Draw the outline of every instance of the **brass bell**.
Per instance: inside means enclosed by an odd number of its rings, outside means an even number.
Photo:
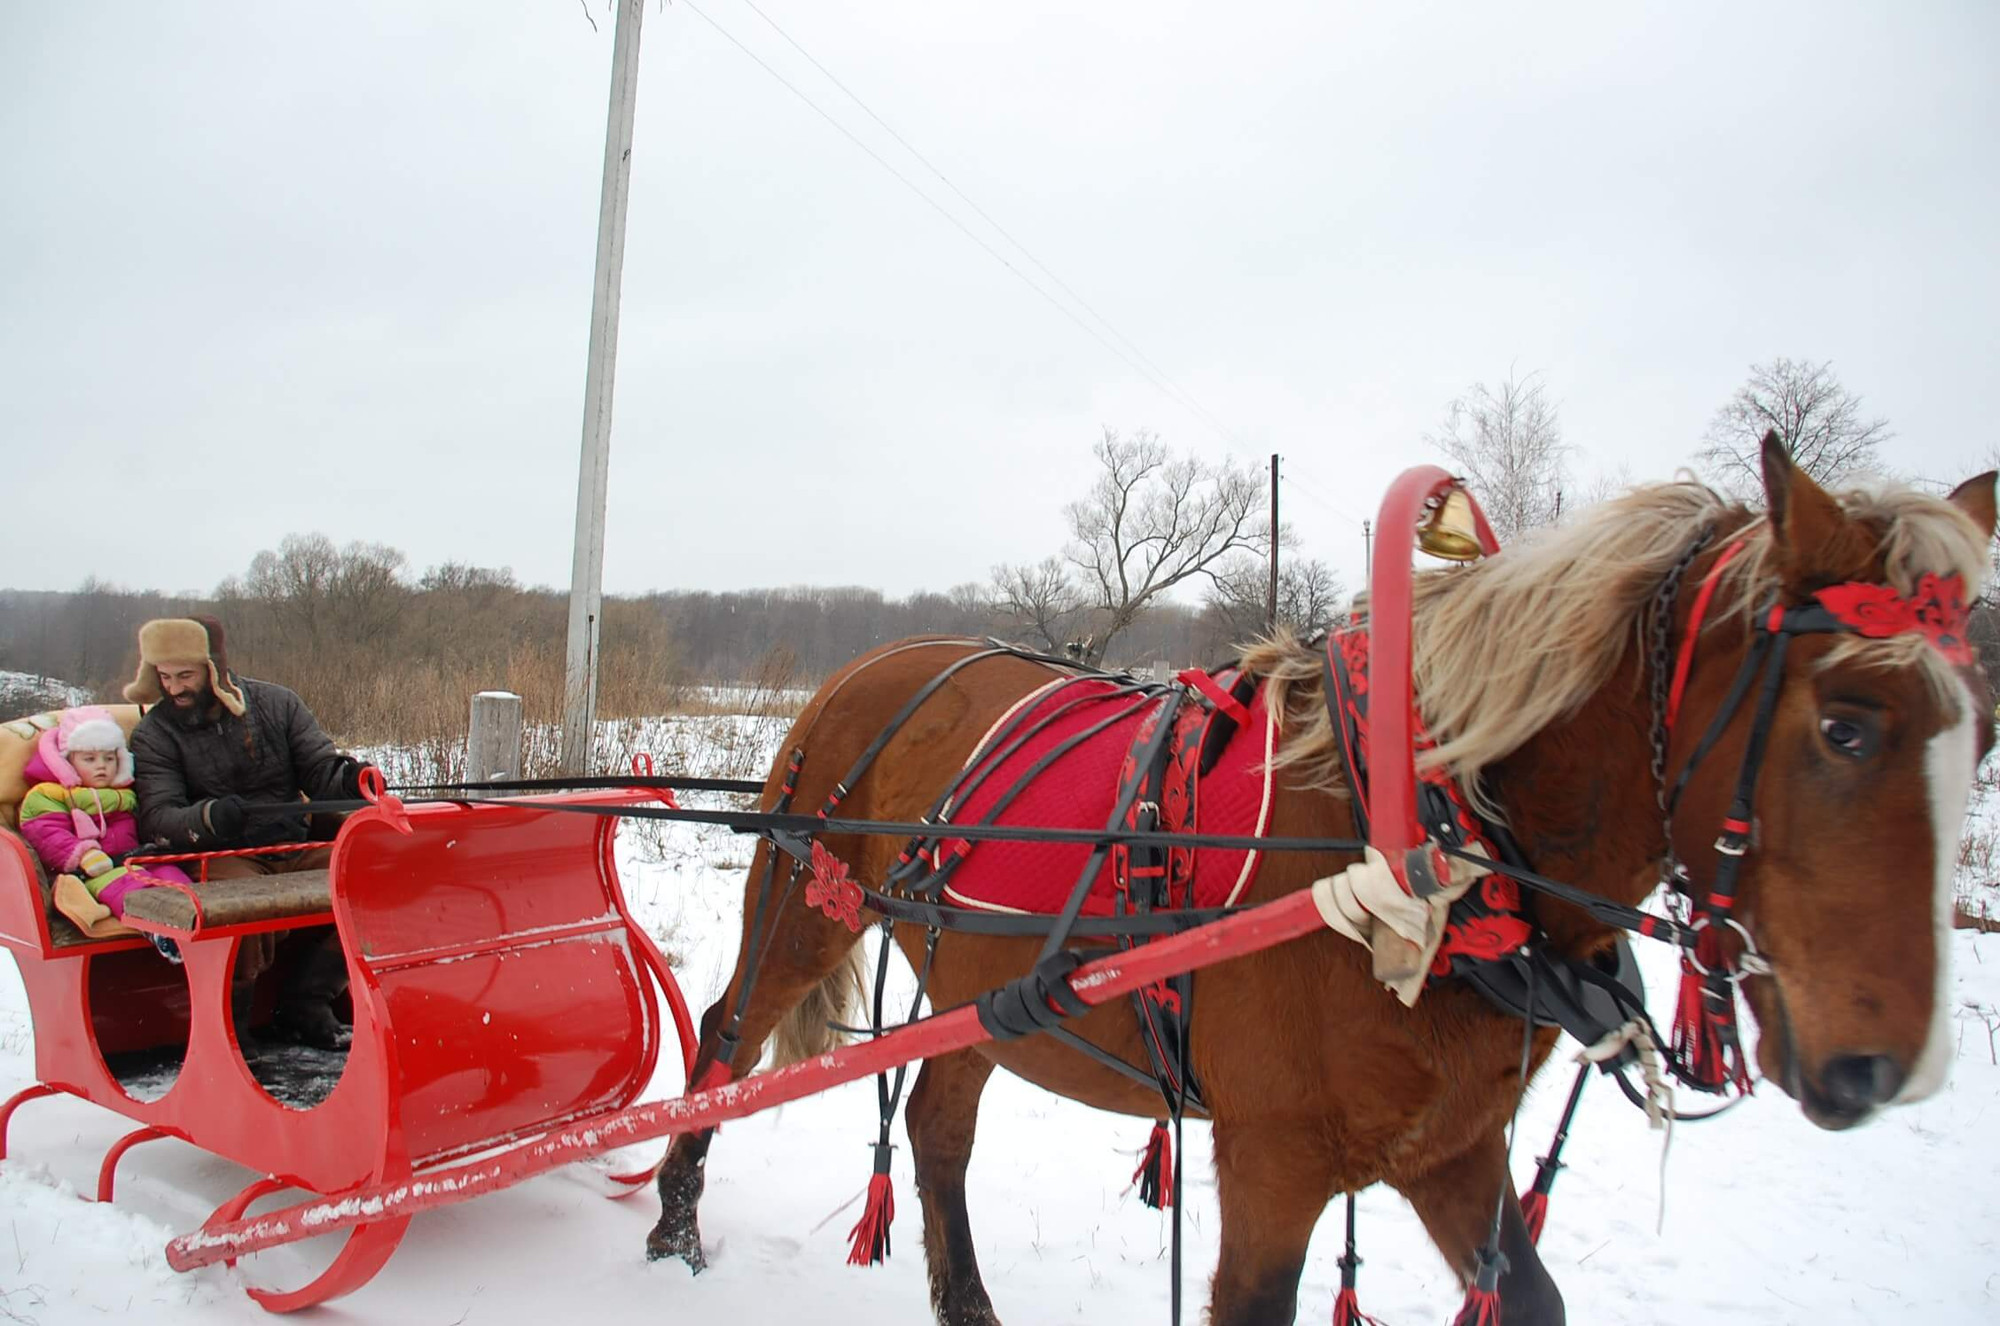
[[[1461,562],[1475,560],[1484,554],[1478,538],[1469,499],[1461,488],[1453,487],[1442,501],[1434,504],[1417,530],[1416,544],[1421,551],[1440,559]]]

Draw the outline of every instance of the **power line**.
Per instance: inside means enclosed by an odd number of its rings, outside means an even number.
[[[682,0],[682,5],[700,17],[746,56],[793,94],[947,221],[1082,330],[1169,396],[1173,394],[1168,385],[1133,359],[1038,283],[822,107],[803,91],[690,0]]]
[[[1287,478],[1289,482],[1311,500],[1341,518],[1358,527],[1363,523],[1361,519],[1323,493],[1312,483],[1308,483],[1301,472],[1303,467],[1295,460],[1289,460]]]
[[[817,58],[753,0],[741,1],[852,101],[882,129],[1004,239],[1126,349],[1154,375],[1156,384],[1227,441],[1245,445],[1193,396],[1186,391],[1088,301],[883,118],[866,101]]]
[[[688,8],[990,256],[1072,322],[1227,443],[1244,454],[1261,460],[1263,455],[1247,445],[1190,394],[1171,379],[1125,335],[879,115],[869,105],[752,0],[743,2],[996,232],[1105,330],[1092,326],[881,155],[694,2],[682,0]]]

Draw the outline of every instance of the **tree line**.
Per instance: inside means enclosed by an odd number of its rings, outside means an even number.
[[[289,685],[307,698],[326,726],[350,740],[389,740],[408,730],[461,722],[468,695],[479,689],[510,688],[527,699],[530,721],[559,714],[568,596],[553,589],[521,585],[510,570],[446,563],[412,575],[403,551],[373,542],[339,545],[322,533],[291,535],[205,596],[172,595],[90,581],[71,591],[0,590],[0,670],[57,679],[113,701],[136,667],[136,629],[151,617],[208,614],[225,623],[230,661],[240,672]],[[681,709],[701,684],[754,678],[807,685],[878,644],[909,635],[933,633],[991,636],[1045,646],[978,585],[895,598],[868,588],[798,586],[742,591],[670,591],[606,598],[601,633],[601,712],[607,717],[647,715]],[[1114,664],[1218,662],[1250,630],[1226,611],[1161,602],[1123,631]],[[24,693],[7,701],[10,712],[55,701]]]
[[[1105,429],[1093,448],[1098,470],[1088,490],[1063,508],[1070,539],[1040,561],[996,565],[988,579],[894,599],[868,587],[795,586],[739,591],[669,591],[606,598],[601,633],[601,712],[610,717],[673,711],[704,681],[813,682],[881,642],[927,633],[995,637],[1107,666],[1215,664],[1274,624],[1304,633],[1335,622],[1351,593],[1326,563],[1283,554],[1297,542],[1291,528],[1270,526],[1261,476],[1236,463],[1176,454],[1151,432]],[[232,662],[246,673],[286,683],[309,698],[331,729],[358,740],[461,725],[467,694],[501,686],[526,698],[530,721],[559,713],[567,596],[549,588],[522,586],[510,570],[449,562],[413,573],[402,550],[309,533],[290,535],[203,597],[174,596],[89,581],[70,592],[0,591],[0,669],[60,678],[109,699],[132,673],[137,625],[150,617],[208,612],[227,624]],[[1503,543],[1611,494],[1620,475],[1579,482],[1557,404],[1539,373],[1468,388],[1424,442],[1469,483]],[[1880,447],[1892,434],[1823,364],[1780,358],[1759,366],[1713,416],[1694,462],[1715,487],[1754,501],[1758,441],[1773,428],[1805,472],[1832,486],[1881,465]],[[1975,640],[1990,673],[2000,677],[2000,603],[1992,586],[1974,621]],[[1282,554],[1275,606],[1270,600],[1269,556],[1274,542]]]

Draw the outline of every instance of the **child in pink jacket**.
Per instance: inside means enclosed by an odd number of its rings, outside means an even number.
[[[122,861],[138,847],[136,798],[131,789],[133,765],[122,728],[106,709],[94,705],[63,711],[56,726],[43,732],[24,772],[30,787],[20,810],[20,830],[52,876],[70,875],[79,878],[92,897],[115,916],[123,917],[125,897],[152,882],[146,876],[187,883],[186,874],[169,865],[148,866],[143,873],[126,870]],[[178,951],[170,939],[152,937],[162,954],[178,962]]]

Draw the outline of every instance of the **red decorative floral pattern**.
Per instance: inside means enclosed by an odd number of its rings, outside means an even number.
[[[1532,938],[1531,927],[1517,915],[1492,914],[1467,916],[1454,919],[1446,947],[1441,947],[1433,963],[1432,974],[1441,976],[1449,972],[1453,954],[1477,961],[1494,961],[1516,951]]]
[[[842,921],[852,932],[859,933],[861,926],[859,913],[863,897],[861,887],[850,878],[848,867],[825,848],[822,843],[814,840],[811,856],[812,878],[805,884],[804,897],[807,905],[819,908],[831,919]]]
[[[1910,632],[1919,633],[1949,661],[1958,666],[1968,666],[1974,658],[1967,634],[1968,614],[1962,577],[1924,574],[1913,594],[1905,598],[1886,585],[1847,582],[1817,592],[1815,596],[1839,622],[1868,638],[1886,638]]]
[[[1348,680],[1355,697],[1365,697],[1369,692],[1369,682],[1370,634],[1364,626],[1338,634],[1337,639],[1348,674]]]

